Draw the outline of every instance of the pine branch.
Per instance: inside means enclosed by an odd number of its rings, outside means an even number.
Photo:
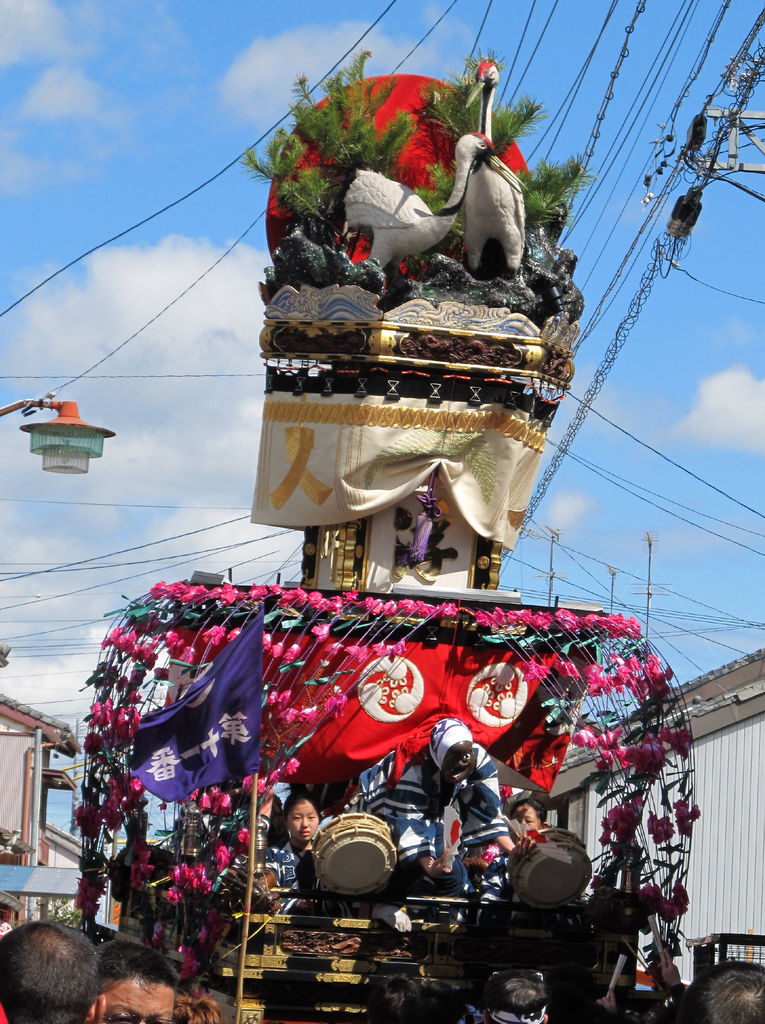
[[[542,223],[554,220],[558,215],[561,204],[569,207],[577,193],[592,182],[593,176],[586,172],[579,157],[573,157],[562,164],[551,164],[541,159],[532,171],[518,173],[524,193],[527,224]]]

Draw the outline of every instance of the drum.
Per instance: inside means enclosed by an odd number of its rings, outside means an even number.
[[[531,853],[521,859],[512,869],[514,895],[527,905],[540,908],[553,908],[561,906],[580,896],[586,888],[592,876],[592,865],[583,843],[575,834],[564,829],[552,827],[540,833],[541,839]]]
[[[385,885],[397,863],[397,850],[391,838],[389,826],[379,818],[365,813],[349,813],[340,815],[320,829],[313,841],[312,850],[317,880],[321,888],[342,894],[353,895],[380,891]]]

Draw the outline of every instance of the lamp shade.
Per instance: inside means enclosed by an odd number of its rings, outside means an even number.
[[[62,473],[87,473],[89,466],[89,459],[102,457],[104,438],[115,436],[113,431],[85,423],[80,417],[76,402],[60,402],[49,405],[59,413],[53,421],[24,424],[20,429],[30,434],[30,449],[32,453],[41,455],[43,460],[43,471]]]

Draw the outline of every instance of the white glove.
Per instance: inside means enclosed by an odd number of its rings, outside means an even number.
[[[406,912],[403,910],[391,905],[376,905],[372,912],[372,918],[383,922],[387,924],[392,928],[400,932],[410,932],[412,928],[411,920]]]

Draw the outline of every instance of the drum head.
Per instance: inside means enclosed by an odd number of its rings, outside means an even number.
[[[396,852],[387,823],[368,814],[345,814],[335,819],[322,829],[314,840],[313,853],[317,879],[321,887],[340,894],[352,895],[375,892],[383,888],[396,865]]]
[[[561,906],[580,896],[586,888],[592,875],[591,861],[583,844],[574,834],[562,829],[553,828],[543,832],[546,843],[539,843],[531,854],[524,858],[513,871],[513,886],[516,897],[530,906],[548,909]]]

